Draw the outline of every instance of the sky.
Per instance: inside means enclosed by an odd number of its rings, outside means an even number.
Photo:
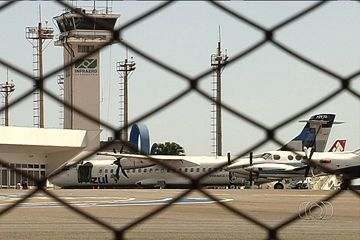
[[[216,49],[218,38],[218,26],[221,26],[222,45],[231,57],[263,38],[262,33],[230,16],[206,2],[178,2],[126,30],[121,37],[136,47],[167,64],[193,77],[210,68],[210,56]],[[338,81],[295,59],[268,43],[241,60],[225,68],[223,72],[223,102],[270,128],[323,97],[340,86]],[[360,41],[360,4],[352,2],[331,2],[277,32],[275,38],[303,55],[343,76],[347,76],[360,69],[360,53],[357,49]],[[174,141],[182,145],[188,155],[208,155],[212,152],[211,141],[211,103],[196,93],[191,93],[168,108],[143,121],[149,127],[151,143],[157,142]],[[56,35],[59,32],[52,19],[63,12],[63,7],[54,2],[24,1],[16,4],[0,12],[1,34],[0,57],[32,74],[32,46],[25,38],[25,26],[37,26],[39,2],[41,4],[43,22],[55,29]],[[130,121],[136,118],[185,89],[188,85],[184,80],[162,69],[130,51],[136,62],[136,69],[129,82],[129,113]],[[346,91],[332,100],[296,120],[308,119],[312,115],[320,113],[336,113],[336,121],[345,121],[345,124],[334,126],[328,142],[329,148],[336,139],[343,138],[347,139],[347,150],[360,149],[360,101]],[[121,45],[116,44],[101,51],[101,119],[119,128],[119,77],[115,70],[115,63],[124,59],[126,50]],[[236,2],[222,3],[235,11],[268,28],[311,5],[313,2]],[[223,152],[239,153],[256,143],[265,136],[263,131],[223,110]],[[117,25],[123,24],[160,3],[158,2],[112,1],[112,12],[121,14]],[[10,113],[10,121],[13,126],[33,126],[32,108],[33,100],[32,95],[13,108]],[[44,54],[44,63],[45,73],[63,64],[63,49],[50,42]],[[46,128],[60,128],[60,105],[45,96]],[[295,121],[284,127],[276,134],[281,141],[287,142],[297,135],[303,127],[303,123]],[[31,82],[18,74],[10,70],[9,77],[15,82],[16,90],[10,98],[15,98],[31,88]],[[200,88],[210,94],[212,77],[209,76],[200,81]],[[47,82],[46,87],[54,93],[59,94],[56,75]],[[273,143],[268,143],[256,151],[272,150],[278,146]],[[6,68],[0,65],[0,82],[6,81]],[[350,85],[360,94],[360,76]],[[103,140],[112,135],[105,127],[100,135]],[[93,4],[89,2],[76,2],[77,6],[88,7]],[[98,8],[105,7],[105,1],[95,3]]]

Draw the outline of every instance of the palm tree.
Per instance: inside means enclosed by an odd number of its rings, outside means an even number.
[[[181,156],[185,155],[185,151],[184,151],[183,147],[178,144],[174,142],[166,142],[164,143],[154,143],[151,148],[151,154],[154,155],[181,155]]]

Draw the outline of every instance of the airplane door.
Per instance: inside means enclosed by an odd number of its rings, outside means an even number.
[[[86,182],[90,182],[92,177],[91,174],[93,166],[93,164],[89,162],[85,162],[87,163],[78,166],[78,181],[79,183]]]

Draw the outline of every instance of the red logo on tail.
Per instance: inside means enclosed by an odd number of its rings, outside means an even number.
[[[347,140],[339,140],[335,141],[335,142],[330,149],[329,152],[341,152],[345,151],[346,141]]]

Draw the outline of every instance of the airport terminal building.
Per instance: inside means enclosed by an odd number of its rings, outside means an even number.
[[[85,130],[55,129],[32,128],[20,127],[0,127],[0,160],[7,163],[11,166],[19,169],[36,178],[44,177],[67,161],[78,155],[87,147],[91,139]],[[0,165],[0,188],[11,188],[16,186],[24,177],[12,170]],[[33,187],[34,183],[29,178],[28,185]]]

